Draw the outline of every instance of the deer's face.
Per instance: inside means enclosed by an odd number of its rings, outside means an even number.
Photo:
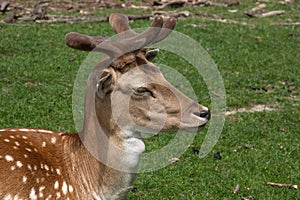
[[[116,124],[122,129],[127,129],[131,131],[136,131],[152,133],[172,131],[179,129],[198,130],[202,128],[207,122],[210,116],[208,108],[198,104],[186,96],[169,83],[164,77],[159,68],[147,60],[144,51],[137,54],[133,54],[122,57],[125,66],[123,68],[129,68],[123,73],[118,72],[112,68],[108,68],[101,82],[98,86],[98,95],[103,97],[109,94],[112,107],[112,114]],[[116,60],[121,64],[120,60]]]

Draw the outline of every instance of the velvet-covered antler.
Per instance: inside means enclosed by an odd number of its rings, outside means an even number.
[[[118,57],[126,53],[137,50],[141,49],[149,45],[153,44],[162,40],[168,36],[170,32],[174,29],[176,22],[175,18],[170,18],[167,22],[163,23],[163,18],[160,16],[155,16],[151,25],[148,29],[143,32],[139,34],[135,33],[130,27],[128,23],[128,19],[125,15],[119,14],[112,14],[109,19],[110,24],[116,33],[119,34],[120,40],[114,40],[101,36],[90,36],[83,34],[72,32],[66,35],[66,42],[69,47],[79,50],[90,51],[97,51],[105,53],[112,57]]]

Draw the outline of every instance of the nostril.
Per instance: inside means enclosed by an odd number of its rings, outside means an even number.
[[[194,112],[193,114],[202,118],[210,119],[210,111],[208,110],[203,110],[199,112]]]
[[[210,117],[210,111],[208,110],[204,110],[200,112],[200,117],[206,118],[209,119]]]

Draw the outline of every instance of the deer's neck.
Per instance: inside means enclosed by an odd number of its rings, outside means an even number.
[[[96,105],[97,113],[92,110],[88,110],[89,114],[85,114],[85,120],[83,132],[69,141],[66,147],[71,146],[70,159],[70,174],[76,175],[72,178],[77,182],[80,180],[81,184],[79,191],[86,194],[85,199],[121,199],[128,191],[135,177],[140,156],[144,149],[144,143],[139,139],[133,136],[137,133],[127,132],[124,130],[120,130],[112,121],[109,99],[105,99],[100,105]],[[129,137],[123,138],[122,135],[128,135]],[[78,197],[79,199],[83,199],[83,197]],[[88,113],[86,109],[84,113]]]
[[[69,177],[71,181],[77,183],[76,186],[79,188],[75,188],[77,195],[82,194],[82,195],[76,197],[79,199],[99,199],[103,200],[112,199],[120,199],[125,196],[129,189],[134,178],[134,174],[113,169],[100,162],[89,152],[87,150],[81,141],[78,135],[72,137],[68,137],[65,141],[65,152],[68,156],[68,159],[66,159]]]

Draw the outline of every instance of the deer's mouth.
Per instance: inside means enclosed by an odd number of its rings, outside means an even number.
[[[202,131],[205,127],[207,123],[204,124],[197,127],[197,132],[198,132]]]
[[[192,114],[190,118],[182,121],[180,124],[180,128],[187,131],[194,132],[198,132],[203,130],[208,122],[210,118],[210,114],[209,110],[204,111],[206,112],[202,112],[192,113]]]
[[[199,132],[203,130],[205,128],[206,124],[207,123],[197,126],[185,126],[180,129],[188,132]]]

